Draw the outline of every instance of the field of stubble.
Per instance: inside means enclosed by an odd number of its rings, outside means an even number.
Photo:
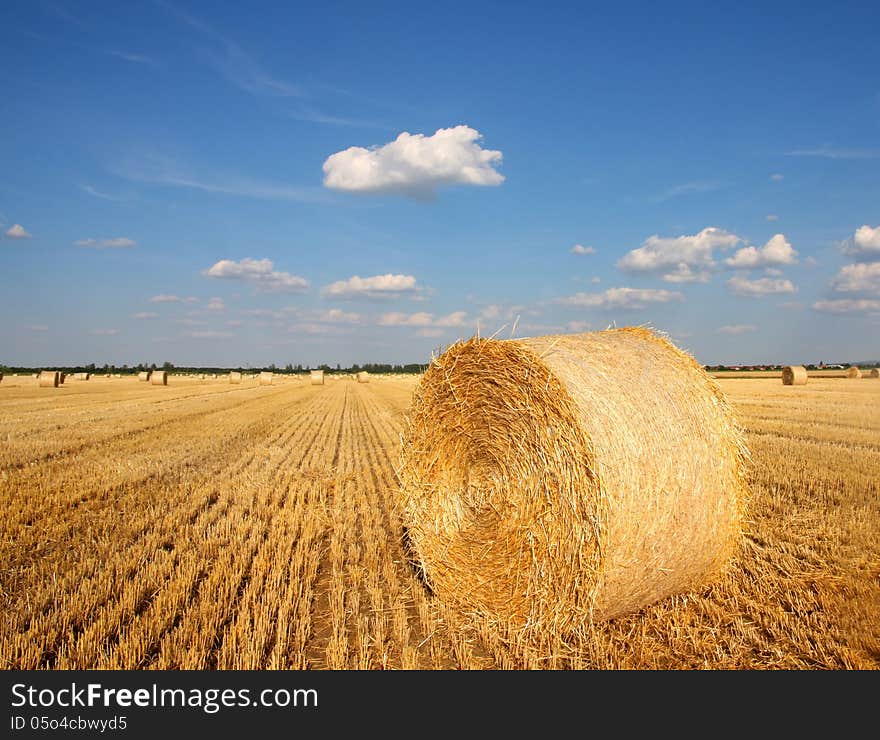
[[[752,456],[749,476],[753,499],[742,549],[725,580],[701,591],[676,597],[596,628],[577,639],[526,643],[485,620],[452,611],[433,598],[408,563],[393,502],[399,434],[415,378],[377,378],[367,385],[343,379],[316,386],[289,380],[267,387],[171,377],[168,387],[153,387],[129,378],[69,382],[59,389],[38,388],[31,378],[4,378],[0,389],[0,668],[382,669],[623,668],[877,669],[880,661],[880,380],[813,379],[804,387],[783,387],[778,378],[720,380],[746,432]]]

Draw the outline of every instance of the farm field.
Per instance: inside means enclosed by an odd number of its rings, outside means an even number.
[[[880,380],[811,377],[806,386],[784,387],[777,377],[718,379],[746,433],[752,498],[743,546],[723,580],[698,592],[681,595],[601,625],[575,639],[523,640],[484,619],[455,611],[434,599],[408,561],[394,504],[400,431],[417,377],[375,378],[367,384],[328,378],[323,386],[286,378],[271,385],[171,377],[168,386],[151,386],[129,377],[66,383],[62,388],[39,388],[31,378],[4,378],[0,387],[0,668],[271,669],[877,669],[880,661]]]

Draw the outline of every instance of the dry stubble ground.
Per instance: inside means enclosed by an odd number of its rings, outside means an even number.
[[[363,668],[759,668],[880,668],[880,380],[812,379],[806,387],[783,387],[777,378],[720,380],[747,432],[753,500],[742,550],[724,581],[699,592],[678,596],[569,640],[524,641],[488,621],[452,611],[431,596],[408,563],[393,502],[399,434],[415,378],[375,378],[368,384],[329,379],[324,386],[285,380],[267,387],[171,377],[168,387],[152,387],[129,378],[72,382],[61,389],[41,389],[29,378],[6,378],[0,388],[0,668]]]

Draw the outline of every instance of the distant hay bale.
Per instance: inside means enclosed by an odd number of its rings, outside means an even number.
[[[38,381],[39,387],[58,387],[61,383],[60,377],[61,373],[57,371],[41,371],[38,376]]]
[[[310,373],[310,381],[312,385],[324,385],[324,370],[311,370]]]
[[[167,385],[168,379],[168,373],[165,371],[156,370],[151,373],[150,377],[150,381],[151,385]]]
[[[138,381],[143,382],[149,382],[151,373],[148,371],[142,371],[138,373]]]
[[[59,385],[64,384],[68,377],[67,373],[61,372],[59,370]]]
[[[808,375],[806,369],[802,366],[785,366],[782,371],[782,383],[785,385],[805,385],[808,380]]]
[[[229,372],[229,382],[232,384],[240,384],[242,379],[242,374],[239,372]]]
[[[370,383],[370,374],[365,371],[361,371],[357,373],[357,383]]]
[[[862,374],[859,368],[855,366],[852,366],[846,369],[846,378],[861,378]]]
[[[747,497],[744,438],[718,385],[691,356],[645,328],[625,328],[592,333],[511,340],[473,339],[455,344],[430,364],[416,389],[408,415],[401,458],[398,502],[410,550],[434,594],[455,606],[518,627],[567,632],[580,630],[591,622],[630,613],[666,597],[696,588],[719,576],[739,544]]]
[[[259,385],[273,385],[273,372],[261,372],[259,375]]]
[[[77,372],[71,376],[74,380],[78,380],[85,381],[89,380],[91,376],[89,372]]]
[[[880,378],[880,369],[876,368],[874,368],[869,371],[868,376],[870,378]]]

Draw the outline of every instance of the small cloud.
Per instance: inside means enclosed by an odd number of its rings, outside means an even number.
[[[783,275],[783,271],[776,268],[767,267],[764,271],[765,275],[773,277],[779,277]]]
[[[481,149],[482,134],[464,124],[450,128],[437,130],[432,136],[402,132],[393,142],[370,148],[354,146],[331,155],[323,164],[325,187],[342,191],[379,194],[392,193],[423,199],[431,198],[439,187],[449,185],[499,186],[506,178],[493,168],[501,164],[503,154],[499,151]]]
[[[684,300],[684,296],[680,292],[657,289],[640,289],[623,287],[609,289],[601,293],[578,293],[572,296],[558,299],[554,302],[566,305],[582,307],[633,309],[644,308],[647,304],[665,303]]]
[[[864,224],[856,230],[852,239],[845,241],[841,246],[843,253],[858,259],[873,259],[880,258],[880,226],[874,227]]]
[[[786,279],[770,278],[762,278],[755,280],[749,280],[739,276],[735,276],[730,278],[727,282],[728,287],[732,293],[742,296],[758,297],[771,294],[778,294],[793,293],[798,290],[791,281]]]
[[[158,63],[153,59],[147,56],[138,54],[115,50],[109,50],[107,54],[124,60],[133,63],[145,65],[153,67],[159,67]]]
[[[148,320],[156,318],[160,315],[154,312],[138,312],[133,315],[134,318],[140,320]]]
[[[597,276],[595,276],[591,278],[590,282],[593,284],[597,284],[601,283],[601,279]]]
[[[94,197],[114,202],[121,202],[127,199],[118,196],[109,194],[98,190],[90,185],[86,184],[83,184],[78,187],[88,194]]]
[[[389,274],[363,278],[355,275],[347,280],[338,281],[324,287],[321,292],[323,296],[349,300],[361,298],[372,299],[392,299],[404,297],[413,297],[422,290],[413,275]]]
[[[774,214],[769,214],[765,217],[768,222],[774,222],[778,220],[778,215]]]
[[[380,316],[378,322],[379,326],[400,326],[445,328],[465,326],[467,315],[465,311],[457,311],[441,317],[435,318],[433,314],[425,312],[420,312],[409,314],[398,312],[387,313]]]
[[[684,195],[708,192],[716,190],[721,186],[716,182],[696,181],[682,184],[672,187],[662,193],[653,199],[660,202]]]
[[[33,236],[21,225],[16,223],[6,230],[5,235],[7,238],[14,239],[29,239]]]
[[[739,335],[757,331],[759,327],[749,324],[736,324],[734,325],[726,325],[718,328],[717,333],[732,335]]]
[[[846,313],[859,313],[880,312],[880,300],[870,299],[839,299],[837,300],[830,300],[818,301],[812,305],[812,309],[822,312],[835,313],[839,314]]]
[[[181,325],[188,326],[202,326],[207,324],[207,322],[203,320],[196,319],[190,318],[180,318],[178,319],[174,319],[173,322]]]
[[[843,266],[832,282],[831,287],[835,292],[880,293],[880,261],[871,263],[857,263]]]
[[[224,302],[222,298],[216,297],[212,297],[206,306],[206,310],[217,311],[223,311],[226,307]]]
[[[198,302],[198,298],[190,296],[191,297],[181,297],[176,295],[164,294],[160,294],[149,298],[149,303],[185,303],[190,304]]]
[[[797,254],[783,234],[776,234],[761,248],[749,246],[737,250],[733,256],[724,261],[726,266],[733,269],[750,269],[769,266],[798,264]]]
[[[596,250],[591,246],[584,246],[580,244],[576,244],[570,248],[570,253],[577,255],[587,255],[594,254]]]
[[[788,152],[787,156],[809,157],[813,157],[837,160],[863,160],[880,158],[880,150],[874,149],[851,149],[827,147],[820,147],[811,149],[800,149]]]
[[[784,175],[780,173],[775,173],[770,175],[770,180],[775,182],[779,182],[783,180],[784,179]]]
[[[237,262],[225,259],[219,261],[202,273],[207,277],[217,279],[238,280],[251,284],[260,292],[301,292],[308,289],[309,285],[308,280],[293,274],[274,270],[274,265],[272,261],[266,258],[258,260],[249,258],[245,258]]]
[[[115,238],[96,239],[92,238],[83,239],[75,241],[74,245],[82,247],[88,247],[100,249],[109,248],[130,248],[136,246],[136,241],[126,237],[119,237]]]
[[[344,323],[355,324],[360,323],[362,317],[360,314],[352,312],[346,312],[340,309],[331,309],[319,315],[319,320],[322,321],[332,323]]]
[[[818,266],[818,262],[813,256],[809,256],[805,258],[803,264],[807,267],[812,268]]]
[[[223,338],[234,336],[232,333],[228,332],[213,330],[197,330],[184,334],[189,337],[200,339]]]
[[[694,235],[684,235],[676,237],[661,237],[657,235],[650,236],[640,247],[630,251],[617,263],[618,268],[626,272],[639,273],[660,273],[664,281],[674,283],[707,282],[710,277],[710,272],[715,266],[713,249],[727,249],[743,242],[741,237],[716,227],[708,227]]]
[[[92,330],[91,334],[98,336],[115,336],[119,334],[121,330],[114,328],[107,328],[105,329],[96,329]]]

